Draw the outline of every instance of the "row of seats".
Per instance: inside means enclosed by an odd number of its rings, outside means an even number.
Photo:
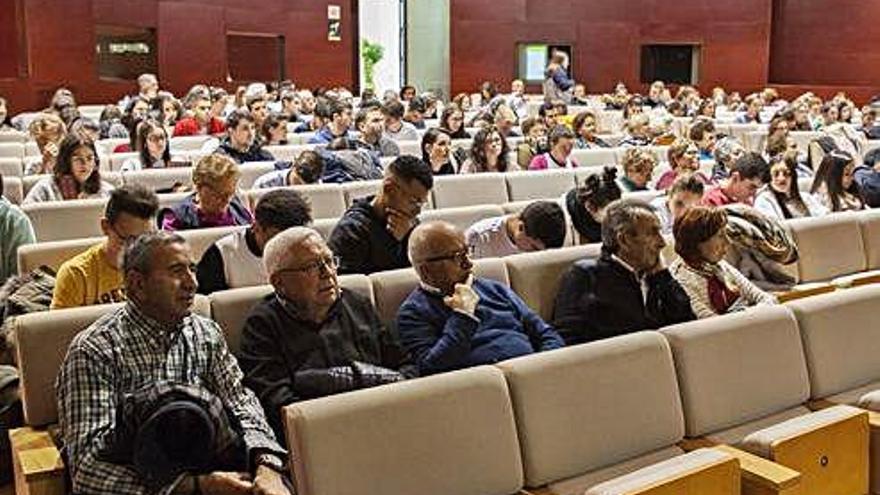
[[[783,306],[754,308],[748,311],[524,357],[502,363],[291,405],[284,411],[299,491],[304,494],[414,493],[505,494],[543,486],[550,493],[575,494],[608,479],[682,454],[690,439],[737,445],[759,454],[770,448],[781,432],[766,428],[810,413],[810,400],[824,399],[823,403],[855,403],[864,393],[880,387],[880,333],[872,318],[880,297],[880,286],[872,285],[796,301]],[[25,315],[15,322],[26,424],[40,428],[58,420],[52,384],[71,338],[115,305]],[[404,296],[418,285],[412,269],[341,277],[342,286],[371,298],[384,321],[388,322]],[[528,254],[476,262],[476,273],[511,285],[517,291],[536,285],[549,294],[559,277],[552,266],[537,266],[541,259]],[[271,288],[255,287],[222,292],[196,301],[196,311],[213,317],[223,328],[231,349],[235,352],[246,311]],[[830,461],[823,470],[838,481],[862,484],[867,493],[867,471],[852,470],[844,439],[837,437],[837,445],[820,446]],[[867,419],[849,409],[837,409],[811,418],[812,424],[848,424],[862,420],[867,443]],[[571,260],[598,254],[592,245],[562,249]],[[787,471],[774,481],[781,492],[799,480],[798,473]],[[787,465],[797,472],[813,472],[814,457],[800,465]],[[803,493],[832,493],[810,485]],[[800,483],[820,483],[805,474]],[[876,482],[877,466],[870,467]]]

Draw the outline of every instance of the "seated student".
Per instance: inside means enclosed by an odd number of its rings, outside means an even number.
[[[745,148],[741,142],[737,138],[731,137],[725,137],[717,141],[713,153],[715,163],[713,167],[711,181],[716,183],[729,177],[730,170],[737,159],[746,152]]]
[[[578,344],[643,330],[649,330],[694,319],[687,294],[663,265],[660,254],[665,244],[655,212],[647,203],[633,199],[621,199],[608,206],[602,229],[602,251],[599,259],[586,259],[576,262],[562,278],[556,299],[553,322],[568,345]]]
[[[2,194],[3,190],[3,176],[0,174],[0,285],[10,277],[18,275],[18,247],[36,242],[35,234],[29,217],[17,206],[8,201]]]
[[[704,193],[704,183],[695,176],[686,174],[678,177],[666,191],[664,195],[652,200],[650,204],[654,209],[660,222],[662,234],[667,235],[672,233],[674,223],[688,208],[700,204]]]
[[[561,247],[565,241],[567,227],[564,214],[561,207],[553,201],[535,201],[526,206],[521,212],[480,220],[469,227],[464,234],[470,254],[475,258],[501,257],[519,253],[537,251]]]
[[[287,134],[287,120],[285,116],[281,114],[272,112],[268,115],[259,129],[259,135],[257,139],[265,146],[279,146],[288,145]]]
[[[268,101],[267,95],[263,92],[260,92],[246,96],[246,111],[253,117],[253,121],[255,128],[260,129],[265,121],[269,114]]]
[[[376,195],[356,200],[342,216],[329,237],[328,244],[335,254],[340,257],[339,273],[358,273],[367,274],[379,271],[408,267],[407,248],[410,233],[417,223],[417,216],[426,202],[433,183],[433,175],[429,165],[418,158],[405,155],[399,157],[386,168],[384,178]]]
[[[192,116],[182,118],[175,124],[173,136],[214,135],[219,135],[223,133],[225,129],[224,123],[219,119],[212,116],[211,111],[212,104],[209,94],[205,92],[194,92],[187,100],[187,109],[192,112]]]
[[[71,134],[62,141],[58,151],[58,157],[51,176],[41,179],[33,186],[21,204],[79,199],[104,198],[108,196],[114,187],[101,179],[97,153],[93,143],[78,136]]]
[[[502,102],[500,102],[494,112],[494,115],[492,121],[499,132],[504,138],[520,137],[520,135],[514,128],[518,123],[518,119],[516,114],[512,109]]]
[[[403,120],[404,114],[404,106],[400,101],[392,100],[382,105],[382,110],[385,120],[384,136],[396,142],[405,141],[416,141],[420,138],[417,128],[410,123]]]
[[[402,120],[410,124],[418,130],[424,130],[426,127],[424,116],[427,110],[427,100],[422,96],[416,96],[409,100]]]
[[[602,173],[596,173],[589,176],[585,179],[583,185],[576,187],[564,194],[560,201],[580,238],[580,243],[593,243],[601,241],[601,224],[604,218],[606,208],[611,202],[620,198],[622,192],[616,181],[617,169],[611,166],[606,166]]]
[[[797,158],[796,154],[785,153],[770,168],[770,183],[757,194],[754,205],[757,210],[764,214],[779,220],[815,216],[821,216],[827,214],[828,210],[821,202],[810,193],[800,191],[797,178]]]
[[[571,152],[574,146],[574,133],[566,126],[558,125],[550,131],[549,138],[549,151],[535,156],[531,161],[529,165],[529,170],[540,170],[565,168],[569,169],[578,167],[577,163],[571,156]]]
[[[106,205],[104,216],[100,221],[102,233],[106,236],[105,240],[63,263],[58,271],[51,304],[51,309],[58,309],[124,301],[123,275],[119,270],[120,256],[126,245],[139,235],[153,230],[159,200],[155,194],[141,186],[132,185],[122,187],[113,191]]]
[[[687,140],[677,140],[669,146],[667,153],[668,162],[671,168],[661,175],[656,184],[656,189],[661,190],[666,190],[675,180],[678,176],[683,174],[692,175],[705,184],[709,184],[710,180],[699,169],[700,165],[698,157],[699,153],[697,146],[693,143]]]
[[[253,188],[257,189],[307,184],[315,184],[321,182],[321,178],[324,174],[325,164],[324,158],[317,152],[310,150],[306,150],[299,154],[292,165],[288,162],[279,162],[275,165],[283,164],[287,165],[286,167],[266,173],[257,178],[253,184]]]
[[[402,343],[415,360],[422,375],[431,374],[484,364],[494,363],[518,356],[562,347],[564,343],[557,332],[529,308],[512,289],[496,281],[475,277],[464,236],[458,229],[445,222],[430,222],[417,227],[413,233],[409,251],[410,259],[420,279],[420,286],[411,293],[400,307],[397,319],[397,325]]]
[[[449,134],[452,139],[469,139],[472,137],[466,130],[464,124],[464,112],[460,107],[452,103],[446,107],[441,114],[439,125],[440,129],[444,130]]]
[[[256,393],[264,407],[270,424],[280,438],[284,438],[281,408],[293,402],[397,381],[417,374],[393,333],[384,329],[370,301],[357,293],[341,288],[337,278],[337,260],[318,232],[306,227],[294,227],[280,233],[266,244],[263,263],[274,291],[250,310],[244,325],[239,358],[245,374],[245,384]]]
[[[327,144],[337,138],[342,137],[347,139],[351,139],[350,129],[352,122],[352,109],[351,105],[340,100],[330,99],[327,104],[325,125],[312,136],[309,140],[309,144]]]
[[[649,128],[650,119],[648,115],[643,113],[637,113],[629,117],[625,124],[625,131],[624,136],[620,143],[620,147],[638,147],[651,145],[652,141],[650,134],[650,126]]]
[[[36,116],[28,126],[29,135],[36,142],[40,156],[34,159],[26,158],[24,169],[24,175],[49,174],[53,171],[59,151],[59,146],[68,133],[65,123],[56,114],[44,113]]]
[[[176,483],[180,493],[259,493],[282,495],[291,493],[285,486],[285,451],[277,442],[255,395],[242,384],[242,372],[226,345],[222,331],[215,322],[190,312],[196,288],[190,247],[178,234],[159,232],[138,237],[126,249],[122,264],[127,304],[105,315],[75,337],[62,364],[56,385],[60,429],[73,493],[170,493]]]
[[[716,131],[714,123],[711,119],[700,117],[695,120],[691,127],[688,136],[691,141],[696,144],[699,152],[699,160],[713,160],[713,154],[716,141]]]
[[[262,148],[262,143],[257,137],[254,117],[245,109],[236,109],[230,113],[226,119],[226,134],[221,140],[214,153],[225,155],[231,158],[238,164],[249,162],[274,161],[274,156]]]
[[[379,157],[362,147],[357,147],[354,141],[344,138],[337,138],[326,145],[324,149],[318,151],[324,160],[325,166],[323,175],[321,179],[322,183],[341,183],[366,180],[377,180],[383,178],[383,170]]]
[[[758,124],[761,123],[760,113],[763,107],[763,101],[759,94],[750,94],[745,99],[746,109],[745,113],[737,117],[735,122],[741,124],[754,123]]]
[[[357,147],[367,150],[376,157],[391,157],[400,155],[400,149],[396,142],[384,135],[384,118],[380,107],[375,106],[365,108],[361,108],[356,115],[355,120],[355,127],[360,133],[356,143]]]
[[[642,148],[627,148],[622,159],[623,163],[624,176],[618,179],[617,182],[622,192],[628,192],[645,191],[650,190],[650,183],[654,168],[656,167],[656,159],[654,153],[649,150]]]
[[[451,141],[450,137],[444,130],[437,128],[430,128],[423,135],[421,144],[423,161],[430,165],[434,175],[450,175],[456,173],[455,169],[450,160],[450,147]]]
[[[533,158],[538,155],[545,153],[549,151],[549,143],[547,133],[547,129],[544,123],[540,118],[534,117],[528,117],[523,122],[521,126],[525,139],[518,144],[516,148],[518,166],[522,169],[527,169]]]
[[[876,149],[869,152],[864,156],[863,163],[855,168],[853,175],[854,179],[860,190],[867,206],[874,208],[880,207],[880,149]]]
[[[692,309],[697,318],[704,318],[736,311],[758,304],[776,304],[776,299],[756,286],[724,259],[730,245],[726,227],[727,223],[727,214],[723,209],[700,206],[695,206],[684,213],[674,226],[675,250],[680,257],[673,262],[669,270],[682,287],[689,297]]]
[[[599,138],[596,134],[598,127],[597,120],[595,114],[589,111],[584,111],[575,116],[573,123],[573,127],[577,137],[575,143],[575,147],[579,149],[586,149],[607,148],[611,147],[610,144]]]
[[[171,162],[169,141],[165,129],[159,122],[151,120],[143,120],[135,128],[135,149],[138,153],[138,156],[127,159],[123,164],[120,170],[126,172],[154,168],[164,168],[169,166]]]
[[[164,209],[160,214],[161,226],[163,230],[185,230],[201,228],[240,225],[249,225],[253,219],[251,213],[245,205],[236,195],[240,174],[237,164],[227,156],[219,154],[211,154],[199,160],[193,169],[192,176],[195,192],[189,195],[174,207]]]
[[[262,257],[266,243],[280,232],[292,227],[311,224],[311,208],[307,200],[297,191],[290,189],[271,190],[260,198],[254,210],[254,223],[246,229],[235,232],[218,240],[203,254],[196,271],[200,293],[207,295],[221,290],[266,284],[268,280],[262,266]]]
[[[508,162],[509,149],[507,141],[500,134],[494,126],[488,126],[479,130],[474,137],[470,150],[469,156],[460,167],[459,173],[464,174],[488,172],[503,172],[517,170],[519,165]]]
[[[854,179],[855,159],[845,151],[834,150],[824,156],[816,173],[811,189],[811,193],[815,194],[823,205],[831,212],[864,210],[865,205],[859,185]]]
[[[735,203],[740,203],[752,205],[757,191],[763,186],[765,179],[769,174],[769,166],[760,154],[753,152],[747,152],[736,160],[730,170],[728,178],[719,181],[717,185],[706,190],[702,202],[705,206],[723,206]]]

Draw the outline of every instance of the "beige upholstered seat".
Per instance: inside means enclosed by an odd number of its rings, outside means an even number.
[[[814,282],[825,281],[865,270],[866,265],[864,248],[858,215],[851,213],[838,213],[822,217],[795,219],[787,222],[799,251],[798,272],[800,282]]]
[[[57,420],[57,409],[54,386],[56,377],[67,351],[68,346],[76,334],[86,328],[103,315],[119,308],[122,303],[40,312],[23,315],[14,320],[13,330],[17,344],[17,358],[21,376],[20,380],[25,421],[29,426],[41,426],[53,423]],[[207,298],[198,295],[195,300],[193,311],[204,316],[210,316],[210,308]]]
[[[505,258],[505,262],[513,290],[533,309],[543,318],[548,321],[552,318],[555,301],[561,277],[576,260],[589,257],[598,257],[600,252],[600,245],[582,245],[538,252],[513,255]]]
[[[173,152],[187,152],[200,150],[205,143],[212,137],[210,136],[200,135],[198,136],[183,136],[171,137],[169,141],[170,150]]]
[[[0,142],[0,157],[9,158],[16,158],[20,159],[24,157],[24,144],[20,142]]]
[[[113,171],[119,171],[127,160],[132,159],[138,159],[139,153],[137,152],[128,152],[124,153],[114,153],[110,154],[105,158],[101,160],[102,165],[105,169]]]
[[[49,241],[98,236],[102,235],[99,223],[105,207],[106,199],[84,199],[76,200],[34,203],[23,205],[22,208],[31,220],[38,241]]]
[[[578,164],[578,168],[588,168],[601,167],[607,165],[615,166],[618,163],[616,149],[614,148],[597,148],[595,149],[577,149],[572,151],[571,158]]]
[[[423,211],[420,215],[421,222],[427,222],[437,220],[447,221],[463,231],[478,221],[488,218],[504,215],[504,211],[501,206],[493,205],[480,205],[474,206],[457,207]]]
[[[299,144],[297,145],[281,145],[265,146],[264,149],[273,155],[276,160],[294,162],[303,151],[314,149],[315,145],[303,144]]]
[[[179,168],[169,168],[147,169],[135,171],[122,172],[123,181],[126,185],[133,184],[138,184],[154,191],[162,189],[169,189],[176,185],[192,186],[192,168],[186,167]]]
[[[574,171],[565,169],[556,170],[523,172],[505,174],[509,200],[516,201],[547,199],[554,200],[564,193],[573,188],[575,184]]]
[[[316,219],[323,218],[338,218],[345,212],[346,208],[345,200],[342,189],[337,184],[315,184],[313,185],[306,185],[294,186],[295,191],[296,190],[309,200],[312,208],[312,217]],[[275,188],[266,188],[247,191],[247,195],[249,202],[252,208],[258,202],[259,198]]]
[[[499,205],[508,202],[507,187],[504,174],[498,173],[472,174],[435,177],[433,188],[433,202],[435,208],[445,208],[478,205]]]
[[[370,275],[377,312],[381,321],[387,324],[395,321],[399,307],[407,297],[418,285],[418,277],[413,268],[407,268],[376,273]],[[503,260],[495,258],[475,260],[475,275],[495,280],[510,286],[507,272]]]
[[[760,306],[742,312],[666,327],[661,331],[670,343],[676,365],[685,417],[686,435],[690,437],[707,436],[725,442],[736,443],[749,434],[783,420],[809,412],[803,405],[809,397],[809,380],[800,335],[794,315],[787,308],[780,306]],[[771,424],[761,421],[772,416]]]
[[[242,189],[251,189],[255,181],[261,176],[276,169],[274,163],[275,162],[248,162],[240,165],[239,168],[241,175],[239,183],[239,187]]]
[[[12,177],[21,177],[23,174],[23,167],[21,158],[13,157],[0,157],[0,174],[6,179]]]
[[[684,423],[672,355],[665,339],[657,332],[642,332],[582,345],[521,357],[498,364],[507,378],[513,401],[522,450],[526,484],[529,488],[550,484],[551,491],[562,494],[580,494],[591,485],[623,473],[614,473],[606,479],[577,478],[663,450],[666,458],[682,453],[674,446],[684,435]]]
[[[293,404],[284,408],[284,417],[297,491],[301,495],[508,495],[520,491],[523,480],[522,466],[511,404],[503,374],[494,367],[482,366]]]
[[[880,209],[873,209],[858,213],[858,219],[862,237],[862,241],[866,258],[866,268],[869,270],[876,270],[880,269]]]
[[[216,292],[209,296],[212,317],[224,330],[227,343],[230,349],[234,353],[238,352],[244,323],[252,307],[273,290],[271,284]],[[373,301],[372,288],[368,277],[364,275],[344,275],[339,277],[339,281],[342,287],[362,295]]]
[[[406,155],[413,156],[421,158],[422,154],[420,141],[398,141],[397,143],[400,151],[400,155]]]
[[[346,205],[350,206],[355,199],[376,195],[382,182],[381,180],[371,180],[369,181],[357,181],[345,183],[341,185],[344,193]]]
[[[20,204],[23,198],[22,182],[20,177],[10,176],[3,175],[3,188],[2,195],[9,201],[14,204]]]

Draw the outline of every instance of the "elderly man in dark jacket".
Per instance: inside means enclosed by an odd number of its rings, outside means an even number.
[[[602,228],[603,247],[600,258],[580,260],[574,264],[562,278],[555,305],[554,324],[569,345],[587,342],[691,320],[695,318],[687,295],[663,264],[659,253],[666,244],[661,234],[659,222],[652,207],[641,201],[630,199],[616,200],[608,206]]]

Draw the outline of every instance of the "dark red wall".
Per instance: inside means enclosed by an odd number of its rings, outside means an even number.
[[[226,37],[227,31],[284,35],[286,40],[286,76],[302,86],[341,84],[351,86],[354,80],[354,19],[352,9],[354,0],[0,0],[0,12],[9,3],[20,3],[28,23],[16,27],[25,31],[29,72],[26,78],[4,78],[5,59],[0,65],[0,93],[11,98],[12,112],[44,106],[55,87],[65,85],[74,90],[80,103],[102,103],[134,91],[135,82],[102,80],[98,78],[94,58],[94,27],[96,23],[155,28],[157,33],[159,77],[163,87],[180,94],[198,81],[232,88],[237,82],[227,80]],[[343,42],[327,42],[327,4],[341,5]],[[0,59],[7,57],[5,13],[0,20]]]
[[[571,43],[574,50],[575,78],[585,83],[590,91],[609,91],[619,79],[633,87],[639,86],[639,58],[641,44],[677,42],[702,44],[702,54],[700,76],[701,86],[710,88],[717,84],[739,88],[758,88],[767,81],[771,12],[769,0],[718,1],[714,0],[590,0],[509,0],[502,3],[493,0],[451,0],[451,50],[453,91],[472,91],[489,73],[505,84],[516,74],[515,46],[517,42],[541,41]]]

